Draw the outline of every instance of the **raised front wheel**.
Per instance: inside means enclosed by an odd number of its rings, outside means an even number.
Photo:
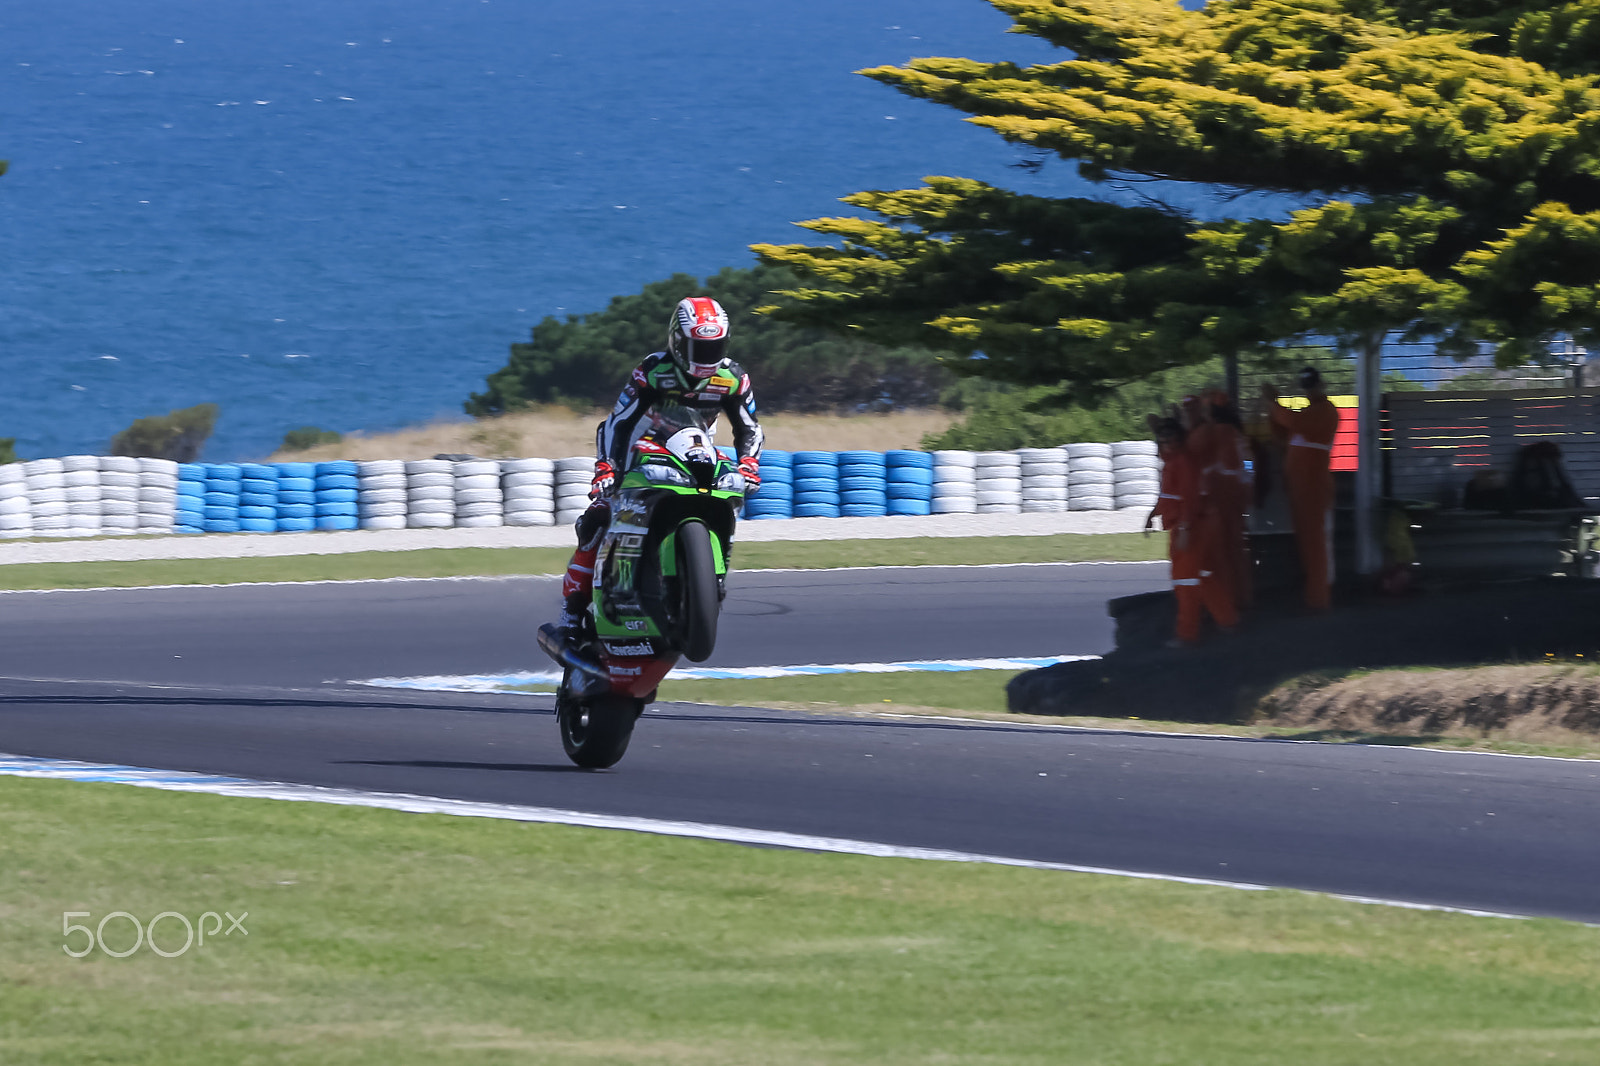
[[[709,530],[701,521],[689,520],[680,525],[676,535],[680,595],[679,616],[685,658],[693,662],[703,662],[712,654],[716,641],[719,604],[718,584]]]

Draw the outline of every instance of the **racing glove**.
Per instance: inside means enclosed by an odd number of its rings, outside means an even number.
[[[608,460],[598,460],[595,465],[593,477],[589,494],[591,500],[607,495],[615,483],[615,470]]]
[[[759,459],[754,456],[748,456],[741,459],[739,463],[739,469],[746,482],[746,494],[756,491],[762,482],[759,473]]]

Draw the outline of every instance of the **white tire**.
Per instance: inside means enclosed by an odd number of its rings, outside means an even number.
[[[1108,459],[1113,455],[1110,443],[1087,442],[1085,443],[1074,443],[1063,446],[1075,468],[1078,460],[1085,458],[1103,458]]]
[[[359,514],[361,518],[378,517],[404,517],[408,512],[407,502],[377,502],[369,503],[364,501],[359,504]]]
[[[64,491],[67,502],[79,504],[97,502],[100,498],[101,488],[96,485],[79,485],[67,487]]]
[[[455,498],[458,508],[463,505],[478,505],[488,503],[493,503],[498,507],[502,504],[503,497],[498,486],[490,488],[458,488],[455,494]]]
[[[524,513],[553,512],[556,508],[554,498],[544,499],[522,499],[506,500],[505,511],[509,513]]]
[[[1158,453],[1158,448],[1156,442],[1148,440],[1135,440],[1129,441],[1114,442],[1111,446],[1113,456],[1144,456],[1155,457]]]
[[[47,458],[27,461],[23,465],[25,475],[30,478],[44,474],[61,474],[63,470],[62,460],[58,458]]]
[[[28,498],[24,495],[15,495],[0,498],[0,515],[28,514],[32,511]]]
[[[1025,488],[1022,494],[1023,502],[1034,501],[1064,501],[1068,499],[1068,490],[1064,487],[1058,488]]]
[[[421,473],[407,473],[407,487],[409,491],[418,488],[433,488],[444,487],[449,489],[453,492],[455,479],[453,475],[445,472],[425,472]]]
[[[100,456],[97,463],[98,469],[103,472],[113,472],[137,475],[140,471],[140,463],[138,458],[129,456]]]
[[[138,475],[140,488],[152,488],[175,489],[178,480],[175,474],[168,474],[157,472],[142,472]]]
[[[118,500],[114,501],[102,500],[93,506],[102,517],[109,516],[133,516],[137,514],[137,503],[133,500]],[[82,505],[86,508],[92,505]],[[85,513],[92,513],[85,509]]]
[[[1147,510],[1155,506],[1159,498],[1157,494],[1146,494],[1144,495],[1119,495],[1113,498],[1117,510],[1129,509],[1136,509]]]
[[[34,499],[30,501],[30,512],[37,518],[46,518],[65,517],[68,513],[68,504],[63,500],[46,500]]]
[[[406,462],[399,460],[371,460],[367,461],[358,461],[357,466],[358,476],[364,479],[375,477],[403,477],[406,473]]]
[[[503,508],[498,501],[493,502],[459,503],[456,509],[457,520],[464,518],[475,518],[493,515],[503,515]]]
[[[1159,480],[1145,479],[1132,479],[1126,480],[1118,478],[1115,484],[1115,495],[1138,495],[1159,493],[1160,484]]]
[[[498,461],[488,460],[467,460],[454,462],[452,472],[456,477],[491,476],[498,478],[500,474],[500,466]]]
[[[26,474],[21,463],[0,464],[0,486],[11,485],[26,485]]]
[[[1109,456],[1088,455],[1079,457],[1074,457],[1070,465],[1071,473],[1075,476],[1083,472],[1111,472],[1113,468],[1113,461]]]
[[[1022,501],[1021,492],[1009,491],[986,491],[980,490],[976,495],[975,499],[980,508],[986,505],[1015,505],[1019,507]]]
[[[931,503],[931,510],[933,514],[965,514],[976,513],[977,508],[975,500],[970,497],[948,497],[944,498],[935,498]]]
[[[989,470],[1020,470],[1021,460],[1016,453],[1004,451],[975,453],[975,468],[980,471]],[[980,473],[980,477],[985,476]]]
[[[372,515],[360,519],[359,524],[361,529],[372,530],[391,530],[407,528],[408,522],[407,517],[403,515]]]
[[[84,472],[88,471],[99,472],[99,457],[86,455],[65,456],[61,460],[62,470],[66,472]]]
[[[1022,488],[1026,492],[1038,489],[1065,489],[1070,481],[1065,474],[1053,475],[1039,475],[1029,476],[1025,474],[1022,480]]]
[[[936,484],[933,488],[932,499],[971,499],[976,496],[977,488],[975,483],[970,482],[966,483],[946,483]]]
[[[505,525],[510,526],[553,526],[556,522],[556,517],[554,511],[508,511],[505,517]]]
[[[115,487],[101,486],[97,491],[97,496],[101,501],[134,503],[139,499],[139,489],[129,487]]]
[[[33,522],[31,516],[25,513],[0,513],[0,530],[26,530],[32,528]]]
[[[359,499],[362,504],[373,503],[381,504],[398,503],[404,504],[410,496],[404,487],[369,490],[363,487],[359,494]]]
[[[512,489],[531,487],[542,488],[550,488],[554,483],[552,471],[520,471],[506,474],[502,480],[508,495]]]
[[[455,479],[455,487],[458,492],[465,490],[490,490],[499,493],[501,486],[500,477],[496,474],[471,473],[473,474],[457,475]]]
[[[450,528],[454,523],[454,513],[438,513],[428,512],[420,513],[414,511],[407,515],[405,520],[407,528]]]
[[[1021,501],[1012,503],[993,503],[989,504],[979,503],[976,509],[977,514],[1014,514],[1021,513]]]
[[[139,472],[148,476],[152,474],[177,479],[177,469],[178,465],[175,461],[166,459],[141,457],[137,460]]]
[[[1004,492],[1010,492],[1020,494],[1023,484],[1021,477],[988,477],[979,479],[975,484],[976,490],[980,496],[985,493]]]
[[[408,484],[408,479],[404,474],[392,475],[361,476],[359,480],[359,488],[362,495],[374,492],[397,491],[404,493]]]
[[[500,527],[506,525],[503,516],[497,513],[490,515],[458,517],[456,524],[458,527],[473,528],[483,528]]]
[[[952,468],[973,469],[976,464],[976,455],[972,452],[960,450],[940,450],[933,453],[935,471],[944,468]]]
[[[1050,513],[1065,512],[1068,508],[1067,502],[1063,500],[1033,500],[1025,499],[1022,504],[1022,513]]]
[[[1068,477],[1071,468],[1065,463],[1055,464],[1044,464],[1024,463],[1020,469],[1021,476],[1025,479],[1040,477]]]
[[[557,472],[580,470],[592,470],[595,460],[593,456],[569,456],[554,460],[554,467]]]
[[[101,528],[106,531],[117,530],[133,531],[139,527],[136,514],[103,514],[100,518]]]
[[[501,461],[502,474],[552,473],[556,468],[553,459],[539,457],[512,459]]]
[[[1115,506],[1114,499],[1110,496],[1086,496],[1074,498],[1068,501],[1069,509],[1073,511],[1092,510],[1112,510]]]
[[[133,488],[137,489],[141,483],[141,475],[136,472],[110,471],[100,471],[98,475],[98,484],[103,486]]]
[[[409,478],[419,475],[437,475],[441,474],[453,476],[453,464],[445,460],[413,460],[404,462],[405,472]]]
[[[413,502],[422,501],[447,501],[453,503],[455,496],[453,485],[409,487],[406,493],[406,499]]]
[[[407,502],[407,515],[414,515],[421,514],[453,516],[455,512],[454,500],[413,500]]]
[[[1109,486],[1114,484],[1114,475],[1108,471],[1097,471],[1093,470],[1081,471],[1075,469],[1069,479],[1069,486],[1075,488],[1093,486]]]

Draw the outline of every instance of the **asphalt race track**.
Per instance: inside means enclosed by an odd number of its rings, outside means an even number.
[[[566,764],[545,697],[406,692],[354,687],[342,682],[373,676],[488,672],[531,667],[525,634],[549,610],[553,583],[501,580],[0,595],[0,629],[10,661],[0,688],[0,752],[229,774],[241,777],[722,824],[1046,861],[1303,888],[1430,904],[1600,921],[1600,763],[1380,748],[1090,732],[1000,724],[848,719],[768,711],[656,705],[641,722],[628,756],[613,772],[585,773]],[[729,665],[1096,653],[1110,644],[1105,598],[1160,586],[1160,565],[1114,565],[740,574],[730,593],[716,664]]]

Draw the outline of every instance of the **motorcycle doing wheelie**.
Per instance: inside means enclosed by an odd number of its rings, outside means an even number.
[[[563,744],[571,761],[587,769],[613,766],[626,752],[636,721],[680,656],[699,663],[712,654],[735,524],[744,499],[745,481],[736,463],[718,453],[704,419],[694,410],[675,406],[654,413],[652,427],[633,445],[627,465],[610,497],[610,521],[597,554],[595,584],[588,614],[592,626],[578,642],[563,644],[552,625],[542,625],[537,638],[542,649],[565,668],[555,706]]]

